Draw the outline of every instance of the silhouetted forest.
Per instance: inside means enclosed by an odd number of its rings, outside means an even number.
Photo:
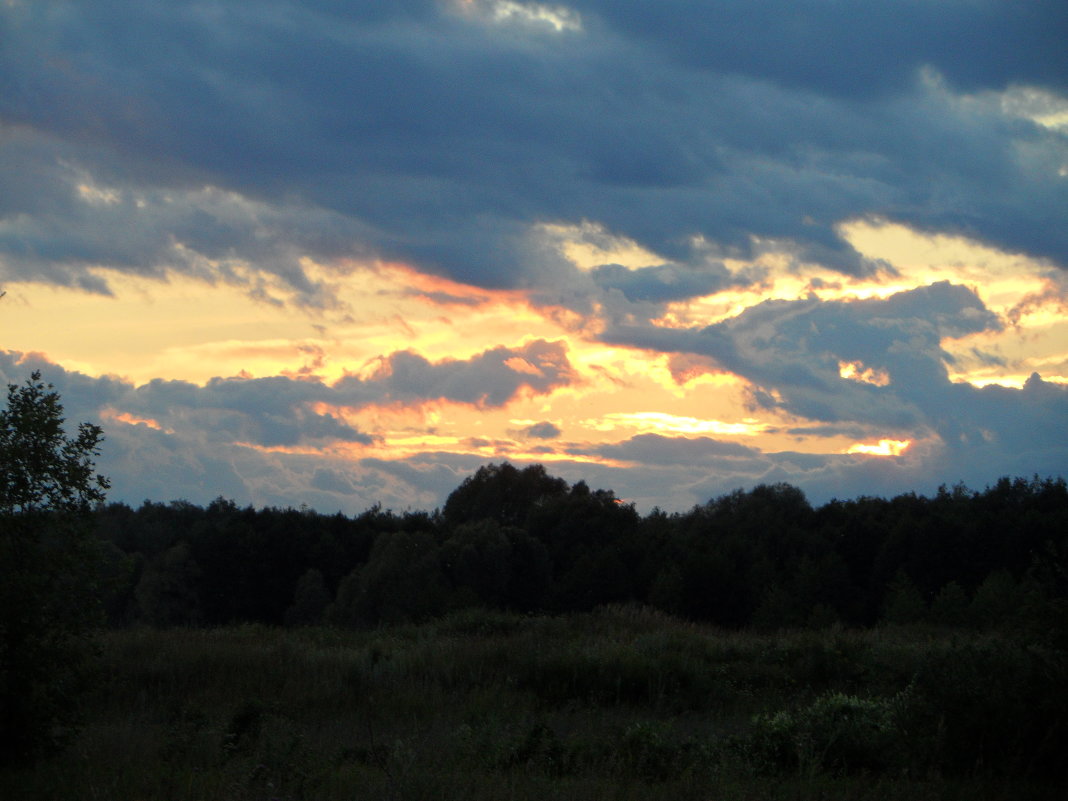
[[[348,799],[651,799],[701,801],[712,798],[905,800],[1062,799],[1068,772],[1061,743],[1068,728],[1068,491],[1064,479],[1004,479],[982,491],[946,487],[931,497],[861,498],[813,507],[796,487],[781,484],[730,493],[683,513],[642,515],[611,493],[550,476],[543,467],[485,466],[458,486],[439,511],[399,513],[375,507],[353,518],[298,509],[244,508],[221,498],[203,508],[186,502],[97,505],[90,518],[107,567],[97,583],[112,629],[99,633],[91,683],[72,690],[59,658],[39,650],[23,661],[40,692],[20,707],[10,679],[0,700],[24,716],[7,729],[72,745],[45,760],[11,759],[0,765],[1,798]],[[74,717],[40,704],[41,697],[63,700]]]
[[[453,491],[440,511],[396,513],[376,506],[355,517],[320,514],[306,509],[242,508],[220,497],[205,508],[182,501],[144,504],[136,509],[116,502],[96,509],[94,524],[107,549],[106,610],[112,626],[145,623],[156,626],[213,626],[251,622],[278,625],[334,624],[357,627],[423,621],[471,607],[522,613],[580,613],[607,604],[635,602],[687,619],[729,628],[868,626],[889,622],[992,628],[1027,623],[1057,633],[1068,591],[1068,489],[1063,479],[1003,479],[982,491],[943,487],[933,498],[907,494],[889,499],[866,497],[812,507],[798,488],[782,483],[724,495],[683,513],[652,512],[643,517],[608,490],[592,490],[582,481],[570,486],[538,465],[520,469],[506,463],[482,467]]]

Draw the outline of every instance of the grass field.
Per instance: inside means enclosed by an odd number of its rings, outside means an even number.
[[[1064,798],[1052,743],[1064,725],[1062,656],[1002,635],[911,629],[753,634],[709,630],[638,608],[624,607],[553,619],[471,611],[422,625],[365,631],[314,629],[125,630],[104,635],[97,692],[85,701],[84,727],[67,750],[45,762],[0,775],[0,798],[20,799],[494,799],[911,799]]]

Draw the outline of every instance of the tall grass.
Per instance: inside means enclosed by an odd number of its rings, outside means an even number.
[[[0,774],[0,797],[11,800],[52,798],[151,799],[586,799],[835,798],[1058,798],[1060,778],[1037,750],[1063,719],[1063,697],[1048,697],[1063,667],[1052,655],[999,635],[963,635],[927,630],[734,633],[706,629],[639,608],[617,606],[586,615],[549,618],[469,611],[426,624],[365,631],[247,627],[212,630],[120,630],[105,635],[98,691],[84,701],[89,724],[71,750],[47,763]],[[1026,708],[1045,692],[1044,709]],[[995,718],[975,731],[984,710]],[[973,664],[951,669],[962,654]],[[992,687],[1012,684],[991,697]]]

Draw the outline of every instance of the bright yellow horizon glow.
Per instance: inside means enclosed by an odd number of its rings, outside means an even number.
[[[767,430],[768,426],[753,419],[733,423],[717,420],[674,415],[661,412],[648,411],[628,413],[608,413],[599,418],[593,418],[582,421],[587,428],[597,431],[607,431],[628,430],[641,434],[702,435],[754,436]]]
[[[433,362],[470,359],[498,346],[517,349],[536,339],[564,343],[575,380],[544,395],[521,391],[500,409],[431,399],[415,404],[371,404],[352,409],[315,404],[319,414],[333,414],[372,438],[371,444],[329,442],[289,448],[242,444],[264,452],[322,454],[353,461],[366,457],[394,460],[437,451],[494,459],[624,465],[595,454],[598,448],[645,434],[679,438],[709,437],[754,447],[765,453],[853,454],[883,457],[902,455],[913,442],[892,430],[875,444],[820,430],[817,424],[765,409],[757,418],[747,404],[748,382],[706,357],[616,346],[598,341],[595,325],[566,309],[537,306],[527,291],[482,289],[387,262],[322,265],[303,260],[308,279],[322,285],[331,302],[323,310],[268,303],[250,297],[248,288],[173,275],[164,281],[98,270],[114,289],[111,297],[29,283],[8,283],[3,304],[6,349],[39,352],[66,368],[94,376],[115,375],[139,385],[158,377],[202,385],[215,376],[287,376],[331,385],[347,374],[371,380],[391,353],[408,349]],[[1003,328],[941,343],[955,358],[949,378],[979,387],[995,384],[1020,388],[1035,370],[1047,381],[1068,382],[1068,312],[1055,270],[1042,262],[991,250],[959,238],[922,236],[898,225],[850,222],[842,229],[862,253],[891,261],[898,272],[855,278],[814,267],[793,265],[781,254],[767,253],[752,264],[728,263],[729,270],[764,274],[760,284],[667,306],[659,325],[697,328],[732,317],[767,299],[853,301],[890,295],[943,280],[970,286],[1005,322]],[[633,269],[663,262],[659,257],[591,222],[540,231],[582,270],[611,262]],[[839,361],[841,378],[882,387],[891,385],[889,373],[857,361]],[[111,408],[102,414],[111,424],[149,426],[171,435],[170,423]],[[552,422],[561,434],[551,439],[525,438],[516,421]],[[517,355],[507,365],[533,379],[540,371]],[[88,187],[87,200],[109,202],[105,191]],[[41,325],[42,320],[62,320],[64,325]]]
[[[384,355],[413,348],[429,360],[464,359],[502,344],[515,347],[533,339],[559,340],[569,331],[532,305],[524,292],[484,290],[416,272],[403,264],[348,265],[345,275],[306,262],[310,279],[331,281],[338,309],[317,310],[267,303],[250,297],[246,287],[204,281],[175,274],[164,281],[105,270],[95,271],[112,286],[113,296],[91,294],[78,289],[20,282],[5,284],[3,348],[25,352],[39,352],[64,366],[94,376],[117,375],[139,385],[160,377],[203,385],[213,377],[283,375],[313,377],[331,383]],[[63,320],[63,325],[41,325],[41,319]]]
[[[862,362],[856,361],[851,362],[839,361],[839,377],[846,379],[882,387],[890,385],[890,377],[886,371],[866,367]]]
[[[577,225],[545,224],[537,225],[535,235],[546,240],[550,246],[556,249],[579,270],[589,272],[602,265],[617,264],[631,270],[635,270],[665,263],[666,259],[644,248],[632,239],[610,233],[604,226],[587,221]]]
[[[845,452],[848,454],[861,454],[875,456],[898,456],[905,452],[912,443],[908,440],[903,440],[881,439],[878,443],[874,445],[859,443],[853,445]]]

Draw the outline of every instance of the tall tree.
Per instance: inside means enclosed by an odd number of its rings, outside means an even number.
[[[94,584],[100,551],[88,525],[90,508],[104,500],[109,480],[96,473],[93,458],[98,455],[103,432],[97,426],[83,422],[72,437],[65,432],[62,403],[51,385],[42,384],[40,372],[34,372],[24,386],[8,385],[7,407],[0,411],[0,761],[21,761],[41,754],[70,734],[75,698],[91,647],[91,632],[100,619]]]
[[[519,469],[506,462],[499,465],[491,464],[480,467],[474,475],[468,477],[447,498],[443,510],[446,524],[451,527],[484,519],[492,519],[505,526],[524,526],[531,510],[544,499],[567,494],[568,486],[565,480],[549,476],[544,467],[539,464]]]

